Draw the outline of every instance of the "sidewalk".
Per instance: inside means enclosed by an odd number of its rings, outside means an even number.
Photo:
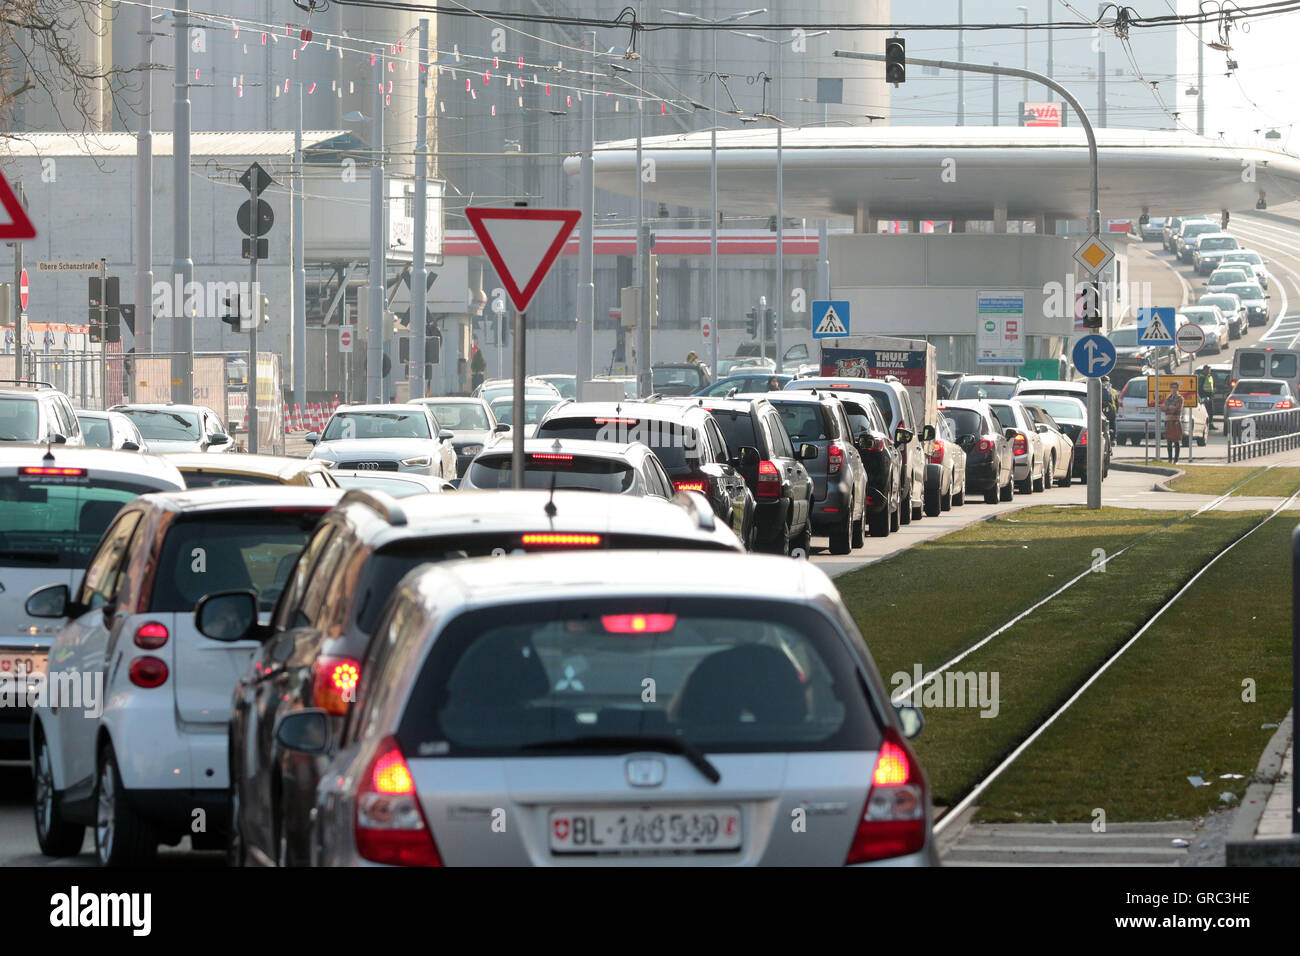
[[[1300,866],[1300,835],[1293,835],[1291,830],[1294,756],[1293,712],[1282,721],[1267,746],[1235,817],[1226,842],[1226,866]]]

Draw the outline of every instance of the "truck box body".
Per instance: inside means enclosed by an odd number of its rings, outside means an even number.
[[[920,425],[937,423],[937,387],[938,373],[935,347],[924,340],[875,335],[856,335],[822,341],[821,375],[874,378],[896,377],[907,389],[914,409],[921,417]]]

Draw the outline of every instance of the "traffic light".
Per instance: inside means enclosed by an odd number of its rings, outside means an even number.
[[[757,337],[758,329],[758,310],[754,308],[746,311],[746,326],[748,334],[751,338]]]
[[[1095,282],[1086,281],[1080,283],[1077,288],[1076,311],[1076,316],[1080,318],[1084,326],[1091,329],[1100,329],[1102,325],[1100,290]]]
[[[252,298],[253,314],[245,317],[245,326],[244,331],[251,331],[254,327],[260,332],[269,326],[269,297],[263,293]]]
[[[99,276],[91,276],[88,281],[88,311],[89,341],[95,343],[120,341],[120,328],[118,322],[119,288],[119,279],[115,276],[107,277],[103,303],[104,307],[103,318],[106,327],[101,326],[101,282]]]
[[[899,36],[885,38],[885,80],[896,87],[905,81],[906,77],[905,56],[905,40]]]
[[[226,310],[226,314],[220,317],[223,323],[231,326],[232,331],[237,332],[243,331],[241,300],[237,293],[236,295],[225,297],[224,303]]]
[[[259,198],[262,192],[274,181],[258,163],[252,163],[238,180],[248,192],[249,197],[237,210],[237,226],[242,236],[242,258],[264,259],[268,257],[268,242],[264,237],[270,230],[274,222],[273,210],[267,202]]]

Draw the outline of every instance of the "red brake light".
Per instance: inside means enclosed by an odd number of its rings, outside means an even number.
[[[359,683],[360,673],[360,662],[350,657],[321,656],[315,663],[313,669],[313,698],[315,705],[336,716],[346,716],[349,703],[355,699],[355,689]]]
[[[359,855],[373,862],[402,866],[441,866],[442,862],[431,832],[424,817],[411,773],[395,737],[382,740],[360,783],[356,797],[354,828],[355,842]]]
[[[780,474],[775,464],[769,460],[763,460],[758,463],[756,494],[757,498],[768,498],[781,497],[781,488]]]
[[[674,490],[678,492],[687,491],[692,491],[700,493],[707,496],[709,491],[709,483],[707,479],[685,479],[673,481]]]
[[[21,469],[21,474],[36,475],[65,476],[80,476],[85,474],[84,469],[80,468],[62,467],[25,467]]]
[[[597,424],[609,424],[632,425],[637,425],[639,420],[631,418],[605,417],[598,417],[593,420]]]
[[[526,547],[553,547],[557,548],[576,547],[595,547],[601,544],[603,537],[599,534],[573,533],[524,533],[520,542]]]
[[[919,851],[925,845],[927,802],[926,789],[914,756],[895,729],[889,728],[885,732],[872,776],[872,784],[846,859],[846,864],[861,863],[900,856]]]
[[[934,443],[934,449],[931,454],[929,459],[930,463],[940,464],[943,460],[945,451],[943,440],[936,440]]]
[[[1018,455],[1023,455],[1028,453],[1028,446],[1027,437],[1022,433],[1017,433],[1013,441],[1013,454]]]
[[[133,660],[129,668],[129,678],[132,684],[144,688],[156,688],[165,683],[168,677],[168,669],[166,663],[157,657],[149,656],[143,656]]]
[[[136,646],[148,650],[155,650],[161,648],[169,638],[169,631],[162,623],[151,621],[141,625],[135,633],[133,641]]]
[[[993,451],[994,447],[994,443],[988,439],[981,439],[976,446],[976,451],[979,453],[989,453]]]
[[[1226,403],[1227,407],[1234,408],[1239,408],[1244,407],[1240,398],[1229,397]]]
[[[574,455],[551,453],[533,453],[529,456],[534,460],[539,460],[559,462],[573,462]]]
[[[832,475],[840,473],[843,462],[844,450],[838,443],[832,442],[828,448],[828,474]]]
[[[1078,444],[1085,446],[1088,444],[1088,433],[1086,428],[1081,430],[1079,439]],[[1104,445],[1103,450],[1104,452]]]
[[[675,626],[677,615],[669,613],[654,613],[650,614],[631,614],[605,615],[601,617],[602,625],[608,633],[621,634],[651,634],[671,631]]]
[[[1274,404],[1275,409],[1280,409],[1282,410],[1294,408],[1294,402],[1289,399],[1283,399]]]

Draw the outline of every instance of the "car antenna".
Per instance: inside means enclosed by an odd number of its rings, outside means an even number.
[[[52,450],[52,441],[47,442],[47,450],[42,460],[48,462],[53,462],[55,459]]]
[[[552,476],[550,486],[550,492],[548,501],[545,506],[544,510],[549,519],[553,520],[557,513],[557,509],[554,503],[554,493],[556,489],[556,483],[558,472],[552,470]]]

